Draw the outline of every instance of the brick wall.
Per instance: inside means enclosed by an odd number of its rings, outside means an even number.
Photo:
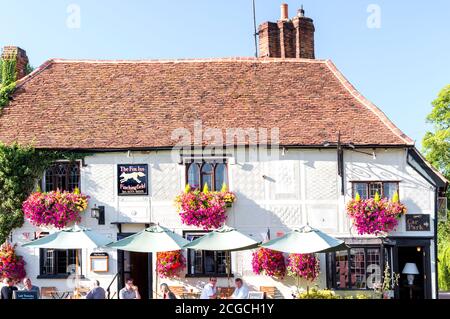
[[[315,50],[314,39],[315,27],[312,19],[301,16],[297,16],[290,20],[281,20],[276,23],[272,22],[266,22],[260,25],[259,30],[259,56],[262,57],[285,58],[296,58],[315,59]]]
[[[27,66],[29,61],[27,56],[26,51],[18,47],[12,46],[5,46],[3,49],[2,53],[1,58],[5,60],[12,59],[16,59],[16,79],[20,79],[26,76],[27,74],[26,69],[27,71]]]

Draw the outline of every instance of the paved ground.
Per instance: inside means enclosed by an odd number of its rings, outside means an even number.
[[[450,299],[450,292],[446,292],[448,293],[439,293],[439,299]]]

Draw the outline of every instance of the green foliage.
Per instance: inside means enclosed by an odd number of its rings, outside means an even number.
[[[297,299],[371,299],[371,297],[365,294],[360,294],[344,296],[337,295],[334,291],[328,290],[326,289],[322,290],[315,288],[313,288],[308,291],[301,293],[297,296]]]
[[[14,91],[15,87],[16,73],[16,63],[15,59],[8,60],[4,60],[0,59],[0,110],[8,104],[10,94]]]
[[[442,291],[450,291],[450,222],[440,222],[438,226],[438,275],[439,289]]]
[[[428,161],[442,173],[448,179],[450,179],[450,84],[440,92],[436,100],[432,102],[433,108],[432,112],[427,116],[427,121],[433,125],[433,132],[427,132],[423,141],[423,150]],[[438,268],[439,286],[441,290],[450,290],[450,221],[446,222],[440,222],[438,228]],[[450,195],[448,192],[446,196],[450,199]]]
[[[21,227],[23,223],[23,214],[21,209],[22,203],[32,191],[35,186],[37,181],[42,175],[44,170],[54,158],[48,158],[46,154],[29,146],[23,147],[17,144],[8,145],[0,144],[0,242],[4,242],[14,228]]]
[[[433,108],[432,112],[427,116],[427,121],[432,124],[434,128],[434,132],[427,132],[427,133],[423,141],[424,154],[425,153],[428,161],[448,178],[450,177],[450,84],[439,93],[438,98],[432,102]]]
[[[5,241],[13,229],[23,225],[24,219],[22,209],[22,203],[36,187],[38,180],[42,177],[44,170],[57,159],[73,160],[82,158],[88,154],[68,152],[61,152],[38,150],[31,146],[22,146],[16,143],[15,144],[7,145],[0,143],[0,243]]]

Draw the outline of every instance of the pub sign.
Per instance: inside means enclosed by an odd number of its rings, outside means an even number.
[[[430,215],[424,214],[407,214],[406,217],[406,231],[430,231],[431,227],[430,222]]]
[[[141,195],[148,195],[148,164],[119,164],[118,167],[118,196]]]

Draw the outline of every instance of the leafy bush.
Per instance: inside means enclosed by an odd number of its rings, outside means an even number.
[[[308,291],[303,292],[298,295],[297,299],[347,299],[371,299],[368,295],[362,294],[351,295],[347,296],[343,296],[337,295],[334,291],[325,289],[324,290],[320,290],[316,288],[313,288]]]

